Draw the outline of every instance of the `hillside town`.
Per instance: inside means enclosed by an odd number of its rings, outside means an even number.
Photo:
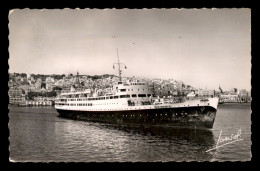
[[[55,99],[60,93],[68,92],[73,91],[85,91],[94,92],[100,95],[104,95],[111,92],[113,85],[119,81],[119,77],[114,75],[104,74],[106,75],[97,75],[93,76],[87,75],[80,75],[77,73],[76,75],[70,74],[66,75],[64,74],[60,75],[54,74],[50,75],[36,74],[14,73],[9,73],[9,83],[8,81],[9,91],[8,93],[9,97],[9,104],[15,104],[21,106],[49,106],[54,105]],[[153,85],[154,89],[155,97],[182,98],[186,99],[210,97],[219,97],[219,103],[246,103],[251,102],[251,97],[250,92],[244,89],[240,90],[233,88],[228,91],[223,91],[219,85],[218,90],[203,89],[194,87],[190,85],[186,84],[180,80],[168,79],[150,79],[135,77],[123,77],[121,81],[132,82],[144,82],[148,84]]]

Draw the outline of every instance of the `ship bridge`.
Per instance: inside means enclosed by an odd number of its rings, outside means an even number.
[[[113,91],[116,92],[117,95],[122,95],[131,94],[129,95],[136,94],[143,94],[147,95],[144,97],[149,97],[154,95],[154,89],[152,85],[148,85],[147,83],[139,82],[118,82],[118,84],[113,86]]]

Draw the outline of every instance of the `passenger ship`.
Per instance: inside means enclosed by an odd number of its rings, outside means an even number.
[[[121,78],[121,72],[120,65],[123,65],[119,61],[119,56],[118,58],[118,63],[119,73],[119,82],[113,86],[113,91],[103,96],[98,96],[97,94],[88,92],[76,92],[62,93],[56,100],[55,107],[60,117],[90,121],[99,122],[103,122],[113,124],[131,126],[153,126],[174,127],[197,128],[209,129],[213,127],[219,99],[216,97],[205,99],[200,99],[188,100],[180,102],[174,102],[172,99],[168,100],[154,96],[154,87],[143,82],[123,82]]]

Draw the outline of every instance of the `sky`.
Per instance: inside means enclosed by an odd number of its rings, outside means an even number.
[[[251,90],[251,9],[146,9],[140,10],[136,9],[125,9],[121,10],[113,9],[102,10],[96,9],[75,10],[71,9],[55,10],[46,10],[16,9],[9,12],[9,72],[43,74],[60,74],[79,73],[83,75],[119,74],[117,68],[113,69],[113,63],[117,63],[117,48],[121,63],[126,65],[128,69],[122,69],[122,76],[130,76],[181,80],[185,83],[198,88],[219,89],[219,84],[224,91],[234,88]]]

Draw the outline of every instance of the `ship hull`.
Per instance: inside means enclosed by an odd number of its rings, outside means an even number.
[[[153,109],[145,110],[139,110],[105,111],[80,111],[72,110],[56,109],[60,117],[79,120],[84,120],[94,122],[102,122],[111,124],[131,126],[151,126],[174,127],[179,127],[197,129],[212,129],[216,115],[216,109],[210,106],[194,106],[192,107],[168,108]]]

